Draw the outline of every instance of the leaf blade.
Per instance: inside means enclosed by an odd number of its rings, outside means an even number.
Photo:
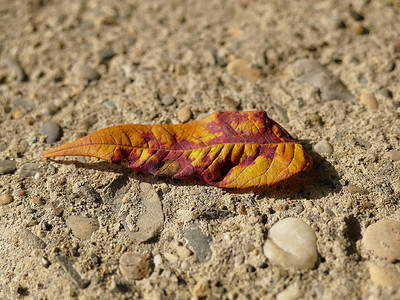
[[[312,166],[312,158],[308,151],[299,143],[295,142],[287,132],[278,124],[272,120],[262,111],[236,113],[228,112],[217,112],[212,114],[204,120],[174,125],[168,124],[148,125],[134,124],[113,126],[95,132],[75,141],[44,152],[43,157],[68,156],[75,156],[79,155],[95,157],[117,163],[126,162],[129,168],[150,173],[156,175],[169,176],[179,179],[195,177],[211,185],[227,188],[245,189],[273,185],[295,175],[309,170]]]

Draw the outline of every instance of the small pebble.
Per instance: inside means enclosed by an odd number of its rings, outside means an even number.
[[[190,266],[189,267],[189,263],[187,261],[183,261],[180,266],[180,268],[184,271],[188,270]]]
[[[61,265],[64,271],[68,274],[70,278],[77,287],[83,289],[89,286],[90,282],[89,280],[83,279],[77,271],[73,266],[73,262],[67,257],[61,255],[57,255],[56,258],[57,262]]]
[[[234,111],[238,109],[239,105],[239,103],[230,97],[226,96],[225,95],[222,99],[222,102],[230,109]]]
[[[295,285],[291,285],[281,292],[276,296],[276,300],[295,300],[300,299],[304,297],[304,293],[296,286]]]
[[[51,202],[50,201],[49,205],[53,212],[53,215],[59,217],[61,216],[64,210],[64,206],[59,200],[55,200]]]
[[[154,259],[154,265],[157,266],[161,265],[163,261],[162,258],[163,257],[159,254],[157,254],[156,256],[155,254],[153,261]]]
[[[208,236],[203,233],[200,227],[200,223],[194,223],[184,232],[184,236],[188,241],[200,263],[208,262],[211,258],[212,254],[209,243],[212,239]]]
[[[203,280],[201,280],[197,282],[192,291],[192,296],[196,298],[196,299],[206,297],[211,293],[211,289],[207,281]]]
[[[116,54],[111,48],[107,47],[102,49],[98,52],[98,53],[100,60],[103,61],[109,60],[115,56]]]
[[[359,24],[355,25],[351,28],[353,32],[359,35],[364,35],[369,33],[369,29],[361,25],[357,25]]]
[[[16,196],[21,197],[25,195],[25,191],[21,189],[18,190],[14,192],[16,193],[14,193]]]
[[[40,223],[36,220],[32,220],[27,223],[27,227],[31,227],[36,225]]]
[[[185,259],[191,256],[192,255],[192,251],[190,251],[187,247],[183,246],[178,246],[176,250],[177,254],[180,258]]]
[[[396,162],[399,161],[400,161],[400,151],[396,150],[391,150],[387,152],[384,155],[385,158],[388,158]]]
[[[362,240],[362,244],[365,250],[372,252],[379,257],[387,259],[391,262],[393,262],[400,259],[400,222],[395,220],[385,219],[386,220],[381,220],[369,226],[366,230],[363,236]]]
[[[20,62],[15,59],[8,57],[3,60],[4,65],[6,65],[10,70],[14,72],[15,76],[15,79],[22,82],[22,81],[26,81],[28,80],[28,76],[26,75],[25,71],[21,65]]]
[[[261,70],[257,69],[258,68],[253,68],[249,62],[243,59],[242,59],[237,58],[230,61],[227,66],[227,70],[229,73],[238,75],[247,80],[251,82],[255,82],[263,77],[262,74]]]
[[[180,109],[177,111],[177,116],[178,120],[182,123],[184,123],[190,120],[192,116],[192,112],[189,107],[185,107]]]
[[[176,256],[172,254],[168,253],[164,253],[164,256],[170,263],[175,264],[178,262],[179,258]]]
[[[46,257],[42,257],[41,259],[41,263],[43,266],[43,267],[47,268],[49,267],[51,263],[50,262]]]
[[[349,184],[347,188],[348,188],[348,191],[352,194],[368,194],[368,191],[358,186],[351,184]]]
[[[14,200],[12,196],[13,195],[7,194],[9,193],[5,193],[0,196],[0,205],[4,206],[9,204],[13,202]]]
[[[303,212],[304,211],[304,207],[301,203],[297,203],[299,204],[296,204],[295,209],[296,214],[299,214]]]
[[[307,200],[304,202],[304,206],[308,209],[312,209],[314,206],[313,202],[311,200]]]
[[[28,246],[30,246],[36,249],[44,249],[46,246],[45,242],[34,234],[29,230],[25,228],[20,228],[19,232],[18,232],[20,237],[25,243]]]
[[[61,127],[58,123],[51,121],[49,121],[45,123],[39,128],[39,134],[43,136],[46,136],[46,143],[53,143],[59,141],[63,135],[63,131]]]
[[[99,229],[99,222],[97,218],[90,218],[78,216],[72,215],[74,216],[69,216],[66,221],[66,225],[70,228],[71,228],[74,235],[79,238],[83,240],[86,240],[90,238],[93,232]]]
[[[119,267],[122,275],[128,279],[140,280],[144,278],[149,276],[153,271],[154,267],[151,253],[146,253],[148,254],[141,255],[131,252],[127,252],[120,257],[119,263]]]
[[[50,164],[49,163],[48,168],[49,174],[52,175],[56,174],[57,170],[58,169],[54,166]]]
[[[175,102],[176,98],[170,95],[165,95],[167,96],[162,97],[161,102],[164,106],[168,106],[173,104]]]
[[[377,101],[374,95],[372,94],[361,94],[358,100],[369,109],[372,111],[376,111],[377,110],[379,106]]]
[[[397,289],[400,288],[400,272],[398,272],[395,268],[391,267],[384,267],[372,264],[369,267],[369,272],[371,281],[379,285],[386,287],[392,287]]]
[[[300,59],[295,61],[293,65],[296,78],[299,82],[310,84],[320,89],[321,95],[321,99],[326,101],[331,100],[341,100],[354,101],[354,97],[340,79],[325,67],[323,66],[317,61],[313,59]]]
[[[14,112],[14,119],[18,120],[23,118],[24,117],[24,113],[22,111],[18,110]]]
[[[334,150],[333,151],[333,147],[328,141],[324,140],[320,140],[314,147],[314,151],[315,151],[320,154],[332,155]]]
[[[280,265],[284,267],[296,267],[302,269],[310,269],[314,267],[318,257],[316,242],[316,237],[314,232],[309,225],[300,219],[294,218],[287,218],[282,220],[281,220],[272,226],[268,233],[268,237],[264,245],[264,254],[272,263]]]
[[[78,63],[74,65],[71,70],[78,78],[90,80],[91,81],[100,79],[100,74],[94,69],[85,64]]]
[[[0,175],[8,174],[9,173],[13,173],[16,169],[16,161],[12,160],[0,160]]]

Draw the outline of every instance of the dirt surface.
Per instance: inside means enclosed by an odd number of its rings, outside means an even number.
[[[399,271],[399,264],[364,252],[361,241],[366,228],[379,220],[390,219],[399,221],[400,174],[398,154],[386,155],[391,150],[400,150],[400,90],[399,86],[400,54],[400,4],[396,1],[342,1],[217,1],[91,1],[2,1],[0,7],[0,160],[16,160],[16,170],[0,176],[0,194],[10,194],[14,201],[0,207],[0,299],[197,299],[273,299],[294,287],[294,299],[400,299],[399,289],[372,281],[369,274],[371,263]],[[325,140],[333,146],[333,153],[316,157],[314,169],[300,181],[259,195],[253,193],[237,194],[191,182],[181,182],[137,173],[129,174],[95,159],[67,158],[62,162],[45,160],[42,156],[43,151],[111,125],[134,123],[177,123],[199,119],[219,110],[264,110],[310,150],[320,141]],[[271,264],[262,253],[269,227],[287,217],[300,218],[312,227],[317,237],[318,261],[312,270],[304,270]],[[294,61],[312,57],[341,79],[356,100],[323,100],[317,87],[298,80],[292,69]],[[149,183],[161,200],[164,222],[160,233],[148,241],[140,244],[126,230],[135,230],[135,222],[146,207],[140,204],[142,182]],[[140,280],[126,278],[119,269],[119,258],[128,251],[144,255],[149,252],[159,260],[150,276]],[[185,235],[197,223],[210,244],[211,258],[202,262],[194,252],[187,257],[176,249],[183,247],[195,252]],[[98,226],[88,239],[80,238],[65,221],[73,215],[98,219]],[[59,141],[49,144],[39,130],[46,121],[54,121],[62,127],[63,135]],[[58,257],[67,257],[84,281],[82,285],[73,281],[62,268]],[[99,73],[87,74],[73,66],[82,62]],[[362,94],[374,95],[376,101],[360,100]]]

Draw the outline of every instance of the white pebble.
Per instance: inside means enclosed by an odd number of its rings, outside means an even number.
[[[181,269],[185,271],[189,269],[189,265],[187,261],[184,261],[182,262],[180,268],[181,266]]]
[[[268,237],[264,245],[264,253],[271,263],[287,267],[295,267],[303,269],[310,269],[314,267],[318,257],[316,242],[316,237],[314,232],[310,226],[300,219],[296,218],[286,218],[273,225],[268,233]]]
[[[291,285],[277,295],[276,300],[296,300],[301,298],[305,295],[304,294],[297,286],[293,285]]]
[[[314,150],[318,153],[321,154],[325,154],[329,155],[333,154],[333,148],[331,144],[327,141],[325,140],[321,140],[314,146]]]
[[[155,266],[157,266],[161,265],[163,261],[161,255],[158,254],[154,256],[153,261]]]

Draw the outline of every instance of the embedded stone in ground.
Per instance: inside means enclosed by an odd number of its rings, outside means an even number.
[[[392,261],[400,260],[400,221],[385,219],[387,220],[381,220],[369,226],[366,230],[363,236],[362,240],[362,244],[365,250],[373,253],[377,256],[381,258],[385,258]]]
[[[66,221],[66,225],[70,228],[71,228],[74,235],[79,238],[83,240],[86,240],[90,238],[93,232],[99,229],[99,222],[97,218],[90,218],[78,216],[69,216],[67,220]]]
[[[119,267],[121,272],[123,276],[129,279],[139,280],[149,276],[153,272],[154,266],[151,253],[146,253],[148,254],[141,255],[131,252],[127,252],[120,257],[119,263]]]
[[[264,254],[272,263],[286,267],[296,267],[302,269],[310,269],[314,267],[318,257],[316,242],[316,237],[314,232],[309,225],[300,219],[294,218],[286,218],[278,222],[272,226],[268,233],[268,237],[264,245]]]

